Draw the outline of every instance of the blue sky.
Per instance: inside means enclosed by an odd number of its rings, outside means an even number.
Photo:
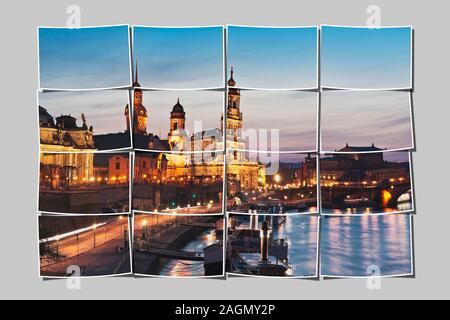
[[[396,149],[411,147],[412,139],[410,109],[410,96],[409,92],[393,91],[325,91],[322,95],[321,113],[322,145],[322,151],[332,151],[343,148],[347,142],[352,146],[369,146],[373,143],[380,148]]]
[[[112,27],[104,27],[73,29],[61,28],[39,28],[40,87],[42,88],[71,89],[87,89],[125,86],[130,85],[130,77],[129,32],[128,26],[116,26]]]
[[[139,63],[139,82],[142,87],[153,88],[185,89],[200,88],[223,87],[224,83],[223,70],[224,66],[223,57],[223,27],[179,28],[134,27],[133,36],[134,58],[138,58]]]
[[[411,27],[374,29],[364,28],[324,27],[322,29],[321,52],[321,86],[330,87],[371,89],[390,88],[410,88],[411,54]]]
[[[228,31],[228,45],[227,50],[228,64],[228,73],[233,65],[237,79],[237,86],[255,88],[283,89],[296,88],[311,88],[317,86],[317,28],[269,28],[237,27],[229,26]]]
[[[71,115],[77,119],[77,125],[82,126],[81,113],[84,113],[87,120],[87,125],[94,127],[94,134],[102,134],[122,132],[126,129],[126,123],[124,113],[125,106],[128,104],[128,90],[107,90],[105,91],[92,91],[70,92],[53,92],[39,93],[39,105],[45,108],[55,118],[62,114],[67,115]]]

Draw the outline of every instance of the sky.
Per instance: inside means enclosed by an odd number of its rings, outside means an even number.
[[[55,118],[62,114],[67,115],[71,115],[77,119],[77,125],[82,127],[81,113],[84,113],[87,120],[87,125],[94,127],[94,135],[101,134],[124,132],[126,128],[126,123],[124,113],[125,106],[128,104],[128,90],[108,90],[106,91],[91,91],[69,92],[53,92],[39,93],[39,105],[45,108]]]
[[[333,27],[322,27],[321,54],[321,85],[325,87],[356,88],[362,89],[399,88],[410,88],[411,78],[411,28],[407,27],[397,28],[385,28],[377,29]]]
[[[285,91],[241,91],[241,111],[243,114],[244,131],[250,129],[275,129],[279,130],[279,150],[272,150],[269,143],[269,150],[276,151],[309,151],[317,149],[317,116],[318,112],[317,93],[311,92]],[[259,140],[258,150],[266,150]],[[269,138],[271,134],[269,130],[268,134]]]
[[[220,124],[220,119],[224,109],[224,92],[214,91],[143,91],[143,104],[146,108],[148,117],[147,132],[160,135],[162,139],[166,139],[170,128],[170,113],[179,98],[186,114],[186,130],[192,134],[194,131],[194,121],[201,121],[203,130],[215,128],[219,128]]]
[[[238,27],[228,26],[227,64],[229,71],[233,66],[237,79],[237,86],[249,88],[282,89],[301,88],[317,88],[317,28],[270,28]]]
[[[410,110],[410,96],[409,92],[391,91],[326,91],[322,93],[321,115],[322,143],[322,151],[332,151],[343,148],[348,141],[350,146],[371,146],[372,142],[377,147],[388,150],[412,147],[412,138]]]
[[[142,87],[150,88],[183,89],[224,87],[224,66],[223,27],[179,28],[134,27],[133,40],[133,55],[138,60],[139,76],[139,82]]]
[[[131,81],[130,76],[130,51],[128,26],[116,26],[112,27],[101,27],[76,29],[58,28],[39,28],[39,46],[40,88],[66,89],[83,89],[106,88],[124,86],[129,86]]]

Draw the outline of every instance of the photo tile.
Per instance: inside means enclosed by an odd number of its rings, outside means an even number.
[[[136,152],[134,163],[133,198],[133,210],[145,212],[171,214],[204,215],[224,215],[223,205],[224,201],[224,154],[219,152],[187,154],[182,153],[146,152]]]
[[[128,110],[130,97],[128,90],[107,90],[103,91],[90,91],[38,92],[38,106],[40,145],[40,152],[85,152],[108,151],[128,149],[132,147],[129,117],[124,117],[124,110]]]
[[[225,218],[218,216],[195,216],[172,214],[151,214],[135,212],[134,218],[133,264],[133,271],[135,275],[142,276],[185,278],[198,278],[221,277],[225,276],[224,267],[224,240]]]
[[[412,228],[412,216],[407,214],[392,215],[334,216],[321,217],[320,243],[321,249],[321,275],[325,277],[340,278],[394,277],[414,275]]]
[[[410,212],[414,211],[413,184],[410,152],[403,151],[401,152],[386,152],[357,154],[353,153],[339,154],[328,154],[320,156],[321,213],[327,215],[356,215],[379,214]]]
[[[96,216],[91,215],[73,216],[40,215],[38,219],[39,239],[40,276],[44,278],[65,278],[115,276],[131,274],[131,243],[129,217],[125,215],[118,216],[114,215]]]
[[[58,90],[86,90],[131,87],[131,46],[129,25],[71,28],[38,27],[39,84],[39,89]]]
[[[323,88],[338,89],[369,89],[373,90],[400,89],[413,89],[413,27],[383,27],[379,28],[359,27],[321,26],[321,84]]]
[[[281,153],[257,153],[229,150],[227,154],[227,212],[231,213],[276,215],[283,214],[318,214],[317,156],[312,154],[294,153],[287,154]]]
[[[411,92],[391,91],[324,91],[321,96],[321,151],[327,153],[362,153],[405,150],[410,150],[415,147],[414,140],[412,112],[412,96]]]
[[[228,76],[235,70],[239,72],[239,88],[256,89],[318,89],[318,27],[268,27],[240,26],[228,25],[227,30],[227,56]]]
[[[245,276],[260,277],[318,278],[318,243],[320,218],[316,216],[309,216],[299,215],[295,216],[279,215],[237,215],[231,214],[229,218],[228,227],[226,261],[226,270],[229,274]]]
[[[100,215],[130,213],[131,196],[130,179],[130,152],[110,153],[92,153],[40,153],[39,184],[38,211],[59,214],[96,214]]]
[[[170,153],[186,153],[220,151],[225,150],[224,141],[224,135],[222,127],[225,98],[225,93],[221,91],[144,91],[135,88],[133,95],[133,113],[126,110],[125,114],[128,119],[133,114],[133,137],[134,147],[138,150],[145,150],[162,151]]]
[[[227,149],[272,152],[317,152],[319,94],[315,92],[299,91],[256,91],[242,90],[229,85],[226,115]],[[232,75],[228,83],[234,84],[237,76]]]
[[[139,81],[135,81],[134,87],[153,89],[189,89],[206,89],[221,88],[225,87],[224,78],[224,26],[186,27],[167,27],[133,26],[133,55],[136,59],[134,63],[139,75]]]

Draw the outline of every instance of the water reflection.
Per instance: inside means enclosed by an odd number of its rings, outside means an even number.
[[[164,276],[184,277],[193,276],[205,276],[205,271],[204,266],[202,261],[187,261],[183,260],[167,259],[161,266],[160,270],[160,274]],[[203,233],[193,241],[189,243],[184,247],[179,249],[185,251],[202,252],[204,248],[214,243],[217,239],[215,230],[211,230]]]
[[[403,275],[412,273],[411,233],[410,226],[410,215],[397,215],[342,217],[323,217],[321,224],[321,266],[323,275],[334,276],[367,276],[367,268],[372,265],[378,266],[381,270],[381,276]]]
[[[333,214],[340,214],[338,215],[346,214],[350,215],[359,214],[376,214],[385,213],[400,212],[409,211],[413,210],[412,197],[411,192],[408,192],[399,197],[398,203],[396,207],[392,208],[374,208],[370,206],[347,207],[337,208],[322,208],[322,213],[330,215]]]
[[[289,264],[292,268],[292,276],[316,276],[317,272],[318,258],[317,260],[318,238],[318,217],[306,216],[289,216],[284,224],[277,228],[275,228],[273,234],[274,238],[287,238],[289,246]]]

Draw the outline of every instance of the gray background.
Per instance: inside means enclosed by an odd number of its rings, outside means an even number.
[[[220,1],[205,0],[175,1],[40,1],[11,1],[3,4],[1,11],[1,101],[2,105],[1,130],[2,153],[1,160],[1,229],[0,297],[5,298],[139,298],[162,299],[176,298],[209,299],[281,298],[286,299],[323,298],[450,298],[449,237],[450,215],[446,198],[449,179],[447,167],[449,114],[447,101],[449,64],[448,25],[449,1],[297,1],[228,0]],[[82,280],[81,290],[68,290],[65,281],[43,281],[38,278],[36,207],[38,152],[36,102],[37,76],[36,25],[64,26],[67,18],[66,7],[71,4],[80,5],[82,13],[82,25],[122,24],[169,25],[246,24],[257,25],[311,25],[322,24],[366,25],[366,7],[373,3],[382,7],[382,25],[412,25],[416,28],[415,69],[415,121],[418,150],[414,155],[417,211],[415,222],[416,279],[383,279],[381,290],[367,290],[366,280],[336,280],[320,281],[255,279],[201,280],[109,278]]]

